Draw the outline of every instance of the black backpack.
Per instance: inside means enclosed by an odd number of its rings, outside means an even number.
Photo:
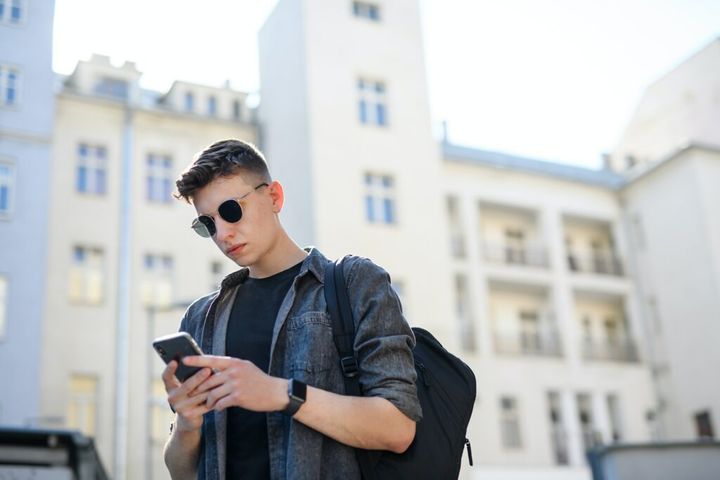
[[[356,449],[356,454],[364,480],[392,479],[397,480],[437,479],[442,480],[457,478],[459,474],[463,451],[467,447],[469,464],[472,465],[472,452],[466,432],[476,397],[476,383],[474,373],[463,361],[451,354],[427,330],[413,327],[416,343],[413,354],[417,375],[416,388],[423,415],[422,420],[417,423],[415,439],[407,450],[401,454],[384,451]],[[343,258],[327,264],[325,271],[325,296],[332,322],[335,343],[340,355],[346,395],[362,396],[358,378],[358,366],[353,347],[355,331],[343,270]]]

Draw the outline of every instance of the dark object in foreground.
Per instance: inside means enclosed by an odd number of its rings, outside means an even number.
[[[10,428],[0,428],[0,478],[37,478],[38,471],[44,473],[40,478],[63,480],[109,480],[95,448],[93,439],[85,436],[77,431]]]
[[[594,480],[717,480],[720,476],[720,442],[702,440],[695,442],[633,444],[616,444],[593,448],[587,454]]]

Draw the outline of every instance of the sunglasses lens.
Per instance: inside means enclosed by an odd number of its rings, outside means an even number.
[[[226,221],[232,223],[238,222],[242,217],[242,210],[240,204],[235,200],[227,200],[220,205],[218,209],[219,215]]]
[[[201,236],[206,238],[210,237],[215,234],[216,230],[215,228],[214,221],[208,216],[203,215],[195,219],[192,224],[192,227],[195,232]]]

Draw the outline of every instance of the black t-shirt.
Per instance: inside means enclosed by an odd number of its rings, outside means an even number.
[[[300,271],[301,262],[293,267],[269,277],[260,279],[248,278],[239,289],[232,308],[226,335],[226,355],[251,361],[264,372],[268,371],[273,328],[280,307],[294,279]],[[268,441],[265,413],[254,412],[237,407],[230,407],[227,412],[227,479],[270,479]]]

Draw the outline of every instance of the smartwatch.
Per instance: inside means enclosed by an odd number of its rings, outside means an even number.
[[[304,382],[291,378],[288,383],[288,389],[289,405],[281,412],[287,415],[292,416],[296,413],[306,400],[307,385]]]

